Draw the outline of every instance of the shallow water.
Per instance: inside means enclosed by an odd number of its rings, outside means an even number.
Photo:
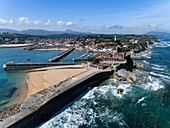
[[[90,91],[88,93],[62,112],[54,116],[48,121],[39,127],[44,128],[106,128],[141,128],[170,128],[170,66],[170,40],[166,38],[166,42],[168,40],[167,44],[161,45],[161,48],[159,45],[153,46],[150,53],[143,55],[142,59],[135,60],[146,64],[145,68],[138,69],[140,79],[135,86],[127,83],[128,82],[122,82],[112,79],[107,80],[99,86],[94,88]],[[124,89],[123,95],[117,95],[116,87],[120,87]]]
[[[24,98],[26,93],[26,83],[25,79],[26,73],[25,73],[22,71],[4,71],[3,68],[3,64],[9,61],[20,62],[44,62],[48,62],[49,59],[54,57],[63,52],[63,51],[55,51],[44,50],[46,51],[40,50],[28,51],[24,51],[23,48],[0,48],[0,110],[5,107],[9,106],[16,103]],[[75,50],[70,54],[61,60],[61,62],[72,62],[72,58],[76,58],[80,56],[85,53],[85,51],[81,52],[79,52]],[[28,60],[28,59],[32,59],[29,61]]]

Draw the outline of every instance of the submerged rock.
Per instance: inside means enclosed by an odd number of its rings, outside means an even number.
[[[117,90],[117,94],[123,94],[124,90],[123,88],[118,88]]]

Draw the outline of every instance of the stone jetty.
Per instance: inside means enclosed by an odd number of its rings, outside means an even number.
[[[56,62],[63,58],[73,51],[75,48],[73,48],[75,47],[71,48],[67,50],[55,57],[51,59],[49,59],[49,62]]]

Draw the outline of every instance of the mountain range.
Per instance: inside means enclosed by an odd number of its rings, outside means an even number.
[[[17,31],[19,30],[9,29],[0,29],[0,33],[7,33],[7,32],[12,34],[14,33],[21,34],[36,35],[47,35],[62,34],[81,34],[83,35],[92,34],[94,33],[86,32],[81,32],[70,30],[69,29],[65,31],[51,31],[40,29],[32,29]],[[170,37],[170,33],[165,32],[151,31],[144,34],[147,35],[153,35],[159,38],[161,37],[162,38]]]
[[[51,31],[40,29],[32,29],[17,31],[19,30],[7,29],[0,29],[0,33],[8,33],[6,32],[13,34],[14,33],[21,34],[36,35],[46,35],[61,34],[93,34],[89,32],[80,32],[71,30],[61,31]]]
[[[168,38],[169,37],[170,39],[170,33],[164,32],[151,31],[145,34],[148,35],[153,35],[159,38]]]

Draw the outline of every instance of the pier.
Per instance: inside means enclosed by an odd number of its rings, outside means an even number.
[[[55,57],[51,59],[49,59],[49,62],[56,62],[63,58],[73,51],[75,48],[73,48],[75,47],[71,48],[62,53]]]
[[[73,58],[73,61],[76,62],[87,62],[89,60],[86,58]]]
[[[37,126],[46,121],[51,117],[57,112],[61,110],[62,108],[68,104],[73,101],[83,93],[88,90],[89,87],[93,87],[98,85],[109,78],[112,74],[112,70],[90,70],[86,72],[75,77],[75,79],[70,79],[69,81],[71,82],[64,82],[58,85],[54,85],[27,98],[20,108],[20,112],[12,116],[1,122],[0,123],[0,127],[3,128],[32,128]]]
[[[4,70],[25,70],[39,68],[49,67],[54,66],[58,66],[71,65],[75,65],[75,63],[71,63],[61,62],[55,62],[49,63],[51,62],[43,63],[19,63],[9,62],[3,65],[3,67]]]

